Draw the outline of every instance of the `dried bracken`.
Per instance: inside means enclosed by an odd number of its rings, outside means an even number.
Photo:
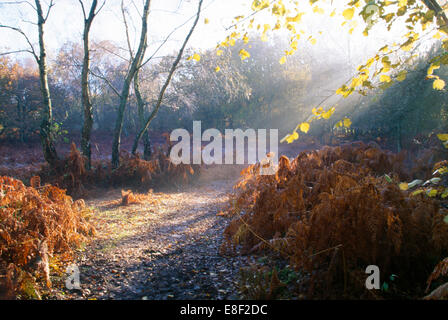
[[[88,188],[93,186],[100,187],[107,187],[111,186],[120,187],[129,187],[142,190],[159,187],[172,186],[178,186],[190,183],[199,176],[199,166],[183,164],[175,165],[170,161],[166,147],[156,148],[152,155],[151,160],[147,161],[142,159],[137,155],[132,155],[124,151],[120,154],[120,166],[115,169],[111,169],[110,165],[105,161],[93,161],[92,166],[92,170],[85,170],[86,159],[77,148],[75,144],[72,144],[69,154],[65,160],[60,160],[56,166],[52,168],[45,165],[39,173],[43,181],[47,182],[64,189],[71,195],[78,198],[88,196]]]
[[[110,174],[111,184],[118,186],[131,186],[141,189],[145,189],[157,187],[172,186],[179,186],[189,183],[198,176],[199,170],[199,166],[195,166],[184,164],[175,165],[171,162],[169,157],[163,148],[158,148],[153,152],[151,160],[147,161],[135,156],[123,154],[120,166]]]
[[[438,264],[434,269],[427,281],[427,286],[426,291],[429,291],[432,283],[448,275],[448,258],[446,258],[441,261]],[[428,300],[433,300],[448,299],[448,282],[443,284],[438,287],[424,298]]]
[[[8,177],[0,177],[0,292],[6,297],[12,297],[19,296],[35,298],[39,298],[39,292],[36,288],[35,280],[43,279],[47,287],[51,286],[49,274],[49,259],[55,255],[65,258],[70,258],[73,248],[86,241],[88,236],[94,234],[94,229],[88,222],[87,218],[89,211],[82,200],[73,201],[71,197],[66,195],[65,191],[50,185],[40,186],[40,177],[31,178],[32,186],[28,187],[18,180]]]
[[[223,243],[222,252],[227,253],[240,245],[243,252],[252,252],[265,249],[270,249],[289,259],[296,269],[310,273],[308,297],[334,297],[349,296],[371,298],[372,294],[365,290],[363,272],[368,265],[379,265],[383,279],[398,273],[400,290],[406,290],[408,294],[420,294],[425,278],[430,272],[435,259],[440,259],[448,250],[448,225],[443,222],[444,215],[437,202],[421,194],[414,196],[399,189],[396,182],[406,176],[402,163],[403,155],[395,155],[361,143],[333,147],[326,147],[321,150],[301,154],[292,161],[285,157],[280,157],[277,175],[263,176],[255,174],[257,167],[253,166],[244,171],[242,179],[236,186],[236,192],[231,201],[230,211],[236,216],[224,232],[228,242]],[[388,182],[383,175],[388,174],[395,182]]]

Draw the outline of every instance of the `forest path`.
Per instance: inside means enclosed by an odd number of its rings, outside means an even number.
[[[125,206],[118,205],[122,190],[112,190],[98,199],[87,201],[87,205],[96,209],[93,221],[98,233],[95,238],[80,255],[75,263],[79,266],[82,290],[66,291],[65,298],[76,299],[207,299],[238,299],[236,283],[239,268],[242,262],[242,257],[224,257],[219,255],[219,248],[223,239],[223,231],[229,220],[218,214],[225,204],[234,181],[219,180],[196,186],[191,186],[177,192],[163,193],[154,193],[149,200],[142,203]]]

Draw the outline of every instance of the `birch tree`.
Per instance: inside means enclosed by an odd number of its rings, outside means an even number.
[[[17,2],[14,4],[26,4],[31,6],[37,17],[38,45],[38,49],[36,50],[30,38],[21,28],[2,24],[0,22],[0,28],[4,28],[12,30],[20,34],[25,40],[28,46],[27,49],[4,53],[5,54],[11,53],[26,52],[32,54],[38,65],[39,73],[41,95],[42,95],[43,108],[41,110],[41,114],[40,137],[45,160],[52,166],[54,166],[59,158],[56,151],[54,143],[53,114],[52,103],[49,86],[48,77],[47,55],[44,36],[45,25],[52,9],[54,5],[54,1],[52,0],[50,2],[44,11],[40,0],[35,0],[34,4],[30,1]]]
[[[84,53],[81,78],[82,94],[82,100],[84,119],[81,141],[81,149],[83,154],[88,160],[86,164],[89,170],[91,166],[91,135],[93,120],[92,104],[90,95],[89,82],[90,56],[90,51],[89,36],[91,27],[94,19],[105,4],[105,1],[97,11],[98,0],[93,0],[89,12],[87,14],[83,0],[79,0],[82,10],[84,19],[83,42]]]

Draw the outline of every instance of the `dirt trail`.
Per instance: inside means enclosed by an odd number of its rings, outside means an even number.
[[[154,193],[150,200],[144,203],[126,206],[114,205],[113,201],[121,198],[120,190],[111,191],[99,200],[88,201],[87,205],[97,208],[94,219],[99,234],[80,256],[76,262],[80,270],[81,291],[65,291],[65,298],[76,299],[94,298],[99,299],[238,299],[236,283],[239,268],[242,263],[242,257],[223,257],[219,255],[219,248],[222,242],[223,231],[229,219],[218,215],[228,197],[227,192],[231,190],[232,181],[220,180],[176,192],[166,193]]]

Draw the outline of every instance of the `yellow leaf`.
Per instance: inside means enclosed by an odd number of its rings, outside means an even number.
[[[305,133],[307,133],[308,132],[310,127],[309,123],[305,122],[300,125],[300,130]]]
[[[432,75],[434,70],[439,69],[440,67],[440,65],[437,65],[431,64],[431,66],[429,67],[427,71],[427,75]]]
[[[272,28],[270,26],[269,24],[264,24],[263,29],[264,27],[263,32],[264,33],[265,33]]]
[[[399,188],[404,191],[407,190],[408,190],[408,183],[404,182],[399,184]]]
[[[325,119],[329,119],[332,115],[334,113],[335,109],[333,106],[331,109],[326,112],[324,112],[322,113],[322,117]]]
[[[430,197],[435,197],[438,193],[439,192],[435,189],[431,189],[427,190],[427,195]]]
[[[349,118],[345,118],[343,121],[344,126],[347,128],[348,128],[350,127],[352,123],[350,119]]]
[[[286,18],[286,22],[292,22],[299,23],[301,19],[304,14],[305,13],[298,13],[296,16],[292,17],[288,17]],[[277,29],[277,24],[276,27]]]
[[[207,18],[204,19],[204,24],[208,24],[209,23],[209,19]]]
[[[246,60],[245,59],[250,57],[250,53],[243,49],[242,48],[239,52],[239,54],[242,60]]]
[[[194,54],[192,57],[192,59],[196,61],[200,61],[201,58],[199,54]]]
[[[283,56],[279,61],[280,64],[284,64],[286,61],[286,56]]]
[[[298,48],[298,42],[296,41],[292,41],[294,42],[291,42],[290,46],[293,50],[297,50]]]
[[[314,108],[312,109],[312,113],[316,116],[320,116],[324,111],[322,107],[317,108],[319,109]]]
[[[390,76],[386,75],[381,75],[380,77],[380,81],[383,82],[390,82],[391,80]]]
[[[316,39],[312,38],[311,40],[310,38],[310,43],[313,45],[315,45],[317,41]]]
[[[445,84],[444,80],[438,79],[436,79],[433,83],[433,88],[437,90],[443,90],[445,86]]]
[[[362,81],[363,82],[361,78],[353,78],[350,86],[354,88],[358,87],[358,86],[362,85]]]
[[[437,137],[442,141],[447,141],[448,139],[448,134],[437,134]]]
[[[313,9],[313,12],[316,13],[320,14],[324,14],[324,9],[321,8],[317,6],[316,5]]]
[[[217,50],[216,53],[217,56],[221,56],[223,54],[223,50]]]
[[[410,43],[406,45],[403,45],[401,48],[402,50],[406,52],[410,51],[413,47],[414,46],[413,42]]]
[[[411,195],[411,196],[415,196],[424,192],[423,190],[418,190],[414,191]]]
[[[390,50],[388,46],[386,45],[379,50],[380,51],[383,53],[388,53]]]
[[[342,14],[345,19],[347,20],[351,20],[353,18],[354,14],[354,8],[349,8],[345,10],[344,10]]]
[[[267,7],[269,7],[269,1],[267,0],[254,0],[252,3],[251,7],[253,11],[256,11],[261,10]]]
[[[215,72],[219,72],[221,69],[218,65],[215,69]]]
[[[282,139],[281,143],[282,142],[286,140],[289,143],[291,143],[299,138],[299,134],[298,133],[294,131],[293,133],[288,135],[283,139]]]

